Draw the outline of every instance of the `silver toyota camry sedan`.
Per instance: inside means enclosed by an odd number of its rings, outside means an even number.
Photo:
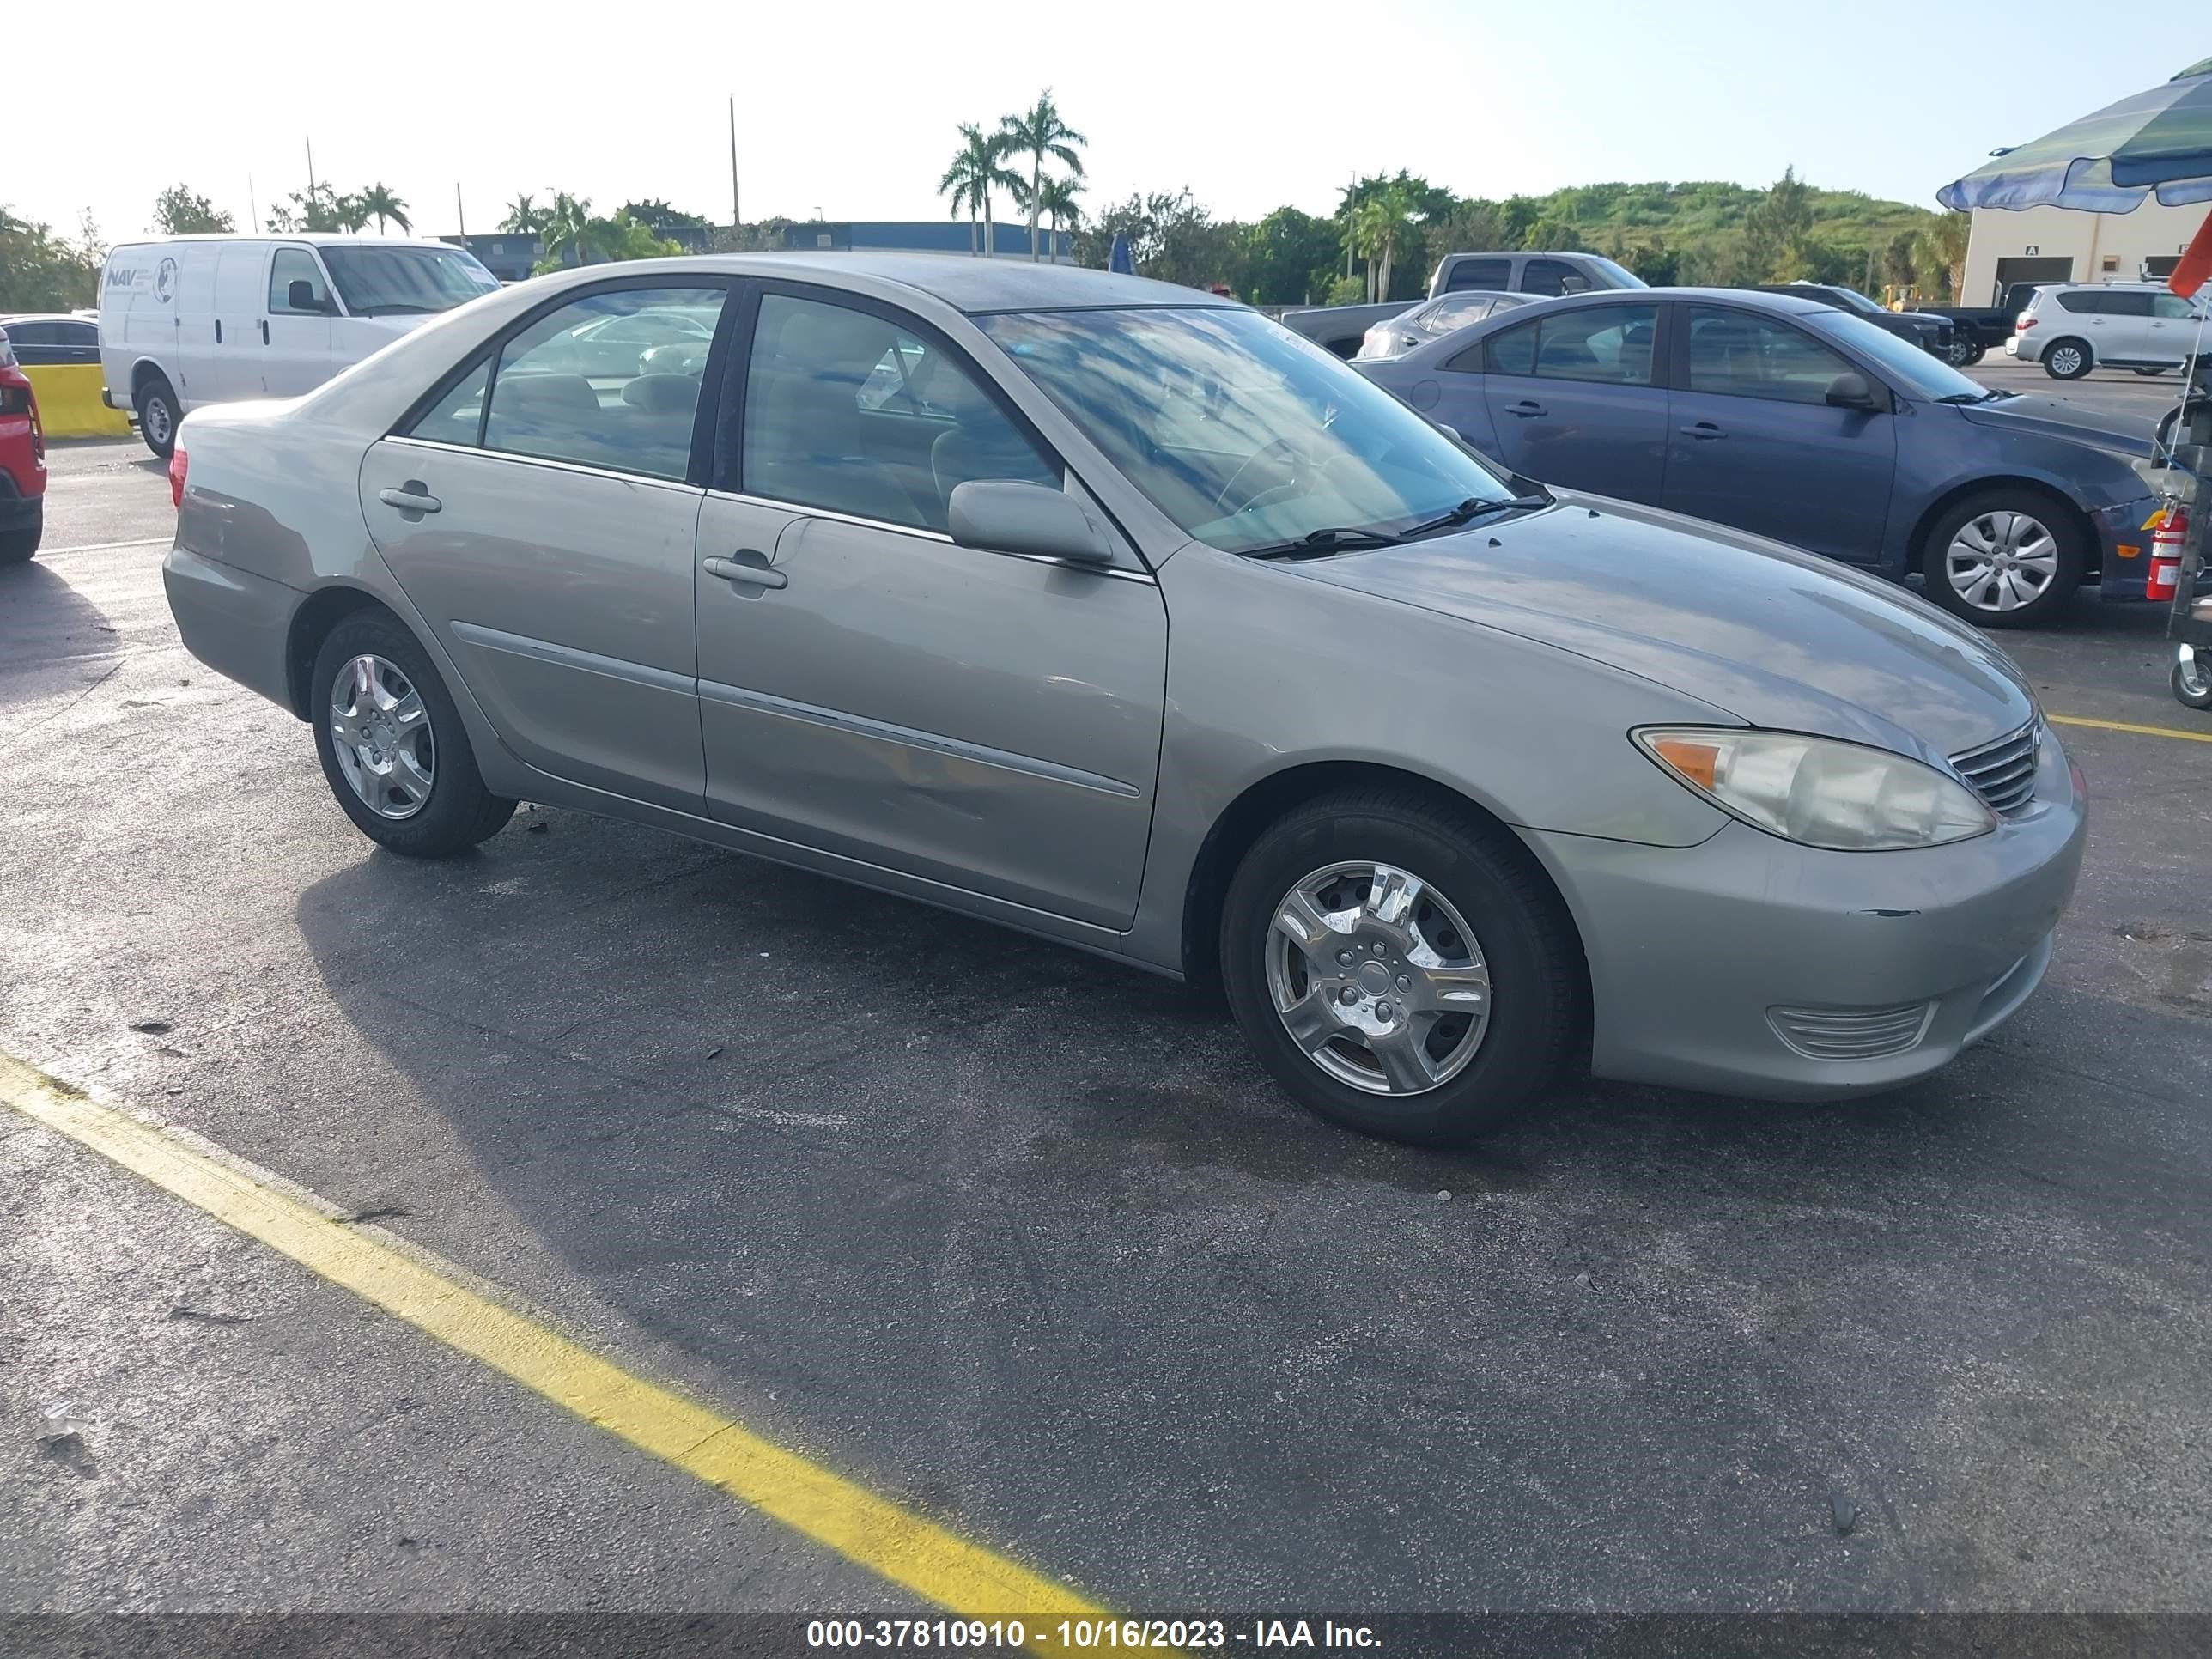
[[[196,410],[171,468],[180,509],[166,589],[189,649],[305,720],[337,805],[376,843],[408,856],[451,856],[498,832],[519,798],[618,817],[978,915],[1175,976],[1218,981],[1253,1051],[1291,1096],[1345,1125],[1415,1141],[1462,1139],[1538,1096],[1572,1049],[1599,1075],[1784,1099],[1840,1096],[1924,1075],[2014,1012],[2042,979],[2084,846],[2081,782],[2005,655],[1912,597],[1771,541],[1502,474],[1345,365],[1249,309],[1189,289],[1090,270],[945,257],[833,253],[686,259],[589,268],[515,287],[448,313],[299,400]]]

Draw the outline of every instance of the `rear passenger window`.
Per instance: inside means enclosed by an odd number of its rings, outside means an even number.
[[[547,315],[505,342],[492,382],[482,443],[489,449],[671,479],[682,479],[687,471],[702,378],[725,296],[720,289],[629,289],[586,295]],[[413,436],[436,436],[424,428],[444,411],[454,428],[465,423],[467,379],[419,424]]]
[[[799,506],[812,506],[898,526],[945,532],[951,492],[964,481],[1013,481],[1060,487],[1062,471],[996,404],[963,361],[873,313],[778,294],[761,301],[746,384],[740,484],[746,493]]]
[[[1446,275],[1446,290],[1504,289],[1509,284],[1510,268],[1510,260],[1504,258],[1486,259],[1463,259],[1454,264]]]
[[[485,390],[489,380],[489,359],[480,362],[443,397],[400,435],[472,447],[480,443]]]
[[[1537,325],[1531,323],[1497,333],[1487,343],[1487,371],[1496,374],[1526,375],[1534,373]]]

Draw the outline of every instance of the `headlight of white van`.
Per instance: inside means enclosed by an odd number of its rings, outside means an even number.
[[[1669,775],[1726,811],[1762,830],[1803,845],[1843,851],[1895,850],[1930,847],[1985,834],[1996,827],[1996,817],[1957,778],[1904,755],[1851,743],[1796,734],[1729,728],[1665,727],[1640,729],[1632,734],[1644,750]]]

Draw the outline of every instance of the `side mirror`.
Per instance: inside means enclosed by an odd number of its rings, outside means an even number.
[[[948,528],[955,544],[999,552],[1030,555],[1089,565],[1107,565],[1113,560],[1113,548],[1104,528],[1078,500],[1056,489],[1032,483],[974,481],[956,485],[948,502]]]
[[[1866,410],[1880,408],[1873,386],[1863,374],[1850,370],[1834,376],[1826,388],[1825,401],[1832,406]]]
[[[317,297],[313,283],[305,279],[294,279],[289,284],[287,296],[288,307],[295,313],[324,313],[329,309],[327,303]]]

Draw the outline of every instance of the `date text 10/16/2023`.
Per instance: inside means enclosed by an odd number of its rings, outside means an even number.
[[[1217,1649],[1228,1647],[1374,1649],[1381,1644],[1370,1626],[1298,1619],[1254,1620],[1249,1627],[1236,1627],[1221,1620],[1062,1620],[1035,1629],[1017,1620],[811,1620],[805,1632],[809,1649],[869,1648],[1031,1649],[1046,1651]]]

